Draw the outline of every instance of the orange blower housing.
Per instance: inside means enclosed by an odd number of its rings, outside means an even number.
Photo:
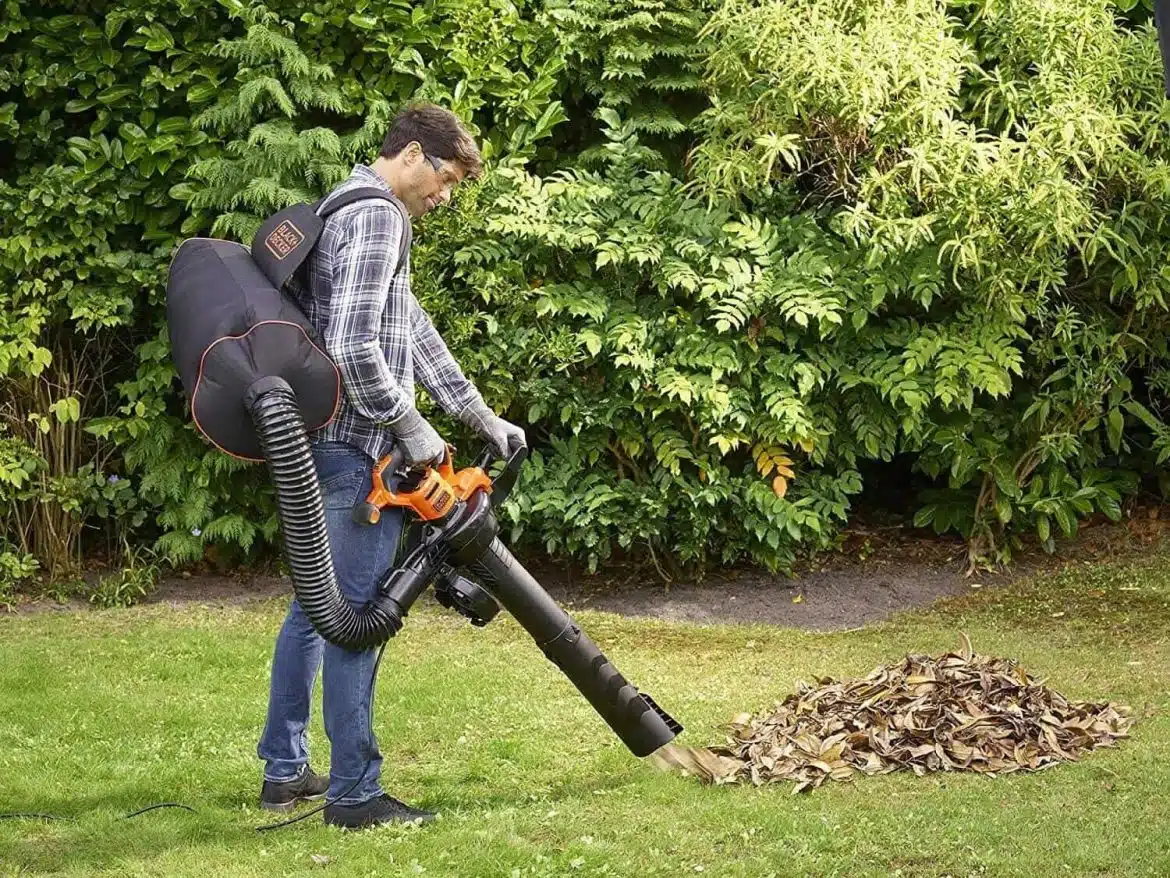
[[[380,518],[381,509],[387,507],[401,507],[411,509],[423,521],[436,521],[448,515],[459,500],[465,500],[479,488],[490,494],[492,490],[492,480],[481,466],[468,466],[455,473],[452,463],[452,449],[448,447],[443,460],[437,467],[428,467],[415,481],[408,490],[391,491],[386,484],[385,470],[395,471],[395,455],[389,455],[379,460],[372,473],[372,487],[364,502],[357,504],[353,511],[354,520],[362,524],[376,524]]]

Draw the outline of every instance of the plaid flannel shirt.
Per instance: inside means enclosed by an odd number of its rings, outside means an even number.
[[[409,287],[410,254],[398,265],[403,226],[401,213],[391,204],[376,200],[363,200],[342,208],[327,219],[317,245],[300,273],[288,283],[288,290],[322,338],[326,350],[340,372],[343,394],[334,420],[311,434],[311,441],[341,441],[360,448],[375,460],[389,454],[395,440],[388,424],[415,405],[415,378],[445,411],[456,416],[482,396],[464,374]],[[372,186],[391,191],[385,181],[369,167],[359,164],[329,198],[355,187]]]

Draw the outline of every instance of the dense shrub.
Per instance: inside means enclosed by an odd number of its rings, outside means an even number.
[[[0,28],[0,368],[5,386],[0,485],[7,514],[0,577],[20,579],[39,561],[59,574],[91,547],[151,545],[174,561],[248,557],[273,544],[277,523],[263,472],[210,450],[191,429],[169,361],[161,299],[169,253],[184,235],[207,232],[246,240],[262,216],[290,202],[318,196],[373,154],[389,117],[407,99],[432,99],[456,109],[484,141],[490,173],[417,229],[415,288],[490,403],[529,430],[535,453],[506,515],[514,539],[596,563],[620,550],[655,558],[663,567],[744,560],[784,568],[799,549],[829,547],[863,487],[862,464],[910,458],[924,486],[915,521],[968,536],[974,561],[1006,559],[1017,536],[1033,532],[1049,546],[1095,512],[1115,517],[1170,453],[1166,425],[1166,109],[1154,33],[1142,5],[1080,0],[869,0],[840,4],[792,0],[370,3],[166,4],[142,0],[45,6],[7,0]],[[471,438],[419,399],[461,445]]]

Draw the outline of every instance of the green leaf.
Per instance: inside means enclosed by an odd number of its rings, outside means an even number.
[[[992,474],[998,489],[1010,498],[1018,498],[1020,491],[1011,464],[1003,458],[996,458],[991,465]]]
[[[1115,499],[1106,495],[1102,495],[1098,500],[1098,506],[1105,515],[1112,521],[1116,522],[1121,520],[1123,516],[1122,508],[1119,502]]]
[[[113,417],[91,419],[82,429],[85,432],[100,438],[108,438],[118,426],[118,419]]]
[[[611,128],[616,129],[621,127],[621,121],[620,117],[616,111],[609,107],[601,107],[596,112],[596,116]]]
[[[187,102],[194,104],[204,103],[214,98],[219,90],[217,85],[210,83],[202,83],[190,87],[187,91]]]
[[[913,525],[917,528],[921,528],[931,523],[937,510],[937,505],[931,504],[918,509],[913,519]]]
[[[120,9],[116,9],[108,12],[105,17],[104,30],[106,36],[108,40],[112,41],[119,31],[124,23],[130,18],[130,12]]]
[[[183,117],[169,117],[158,123],[158,130],[160,134],[172,135],[189,130],[190,126],[189,121]]]
[[[199,190],[191,183],[183,182],[174,185],[167,191],[171,198],[185,202],[190,200],[194,194]]]
[[[533,126],[532,135],[532,140],[537,140],[548,136],[556,125],[569,120],[560,101],[552,101],[545,109],[541,116]]]
[[[129,141],[145,139],[147,136],[145,131],[137,125],[131,122],[124,122],[119,127],[119,134],[124,140]]]
[[[108,105],[116,103],[129,96],[135,94],[136,89],[127,85],[117,85],[105,89],[98,93],[97,97],[100,102]]]
[[[68,397],[59,400],[50,405],[50,411],[56,418],[59,422],[64,424],[79,420],[80,414],[80,408],[79,401],[73,397]]]
[[[1143,423],[1152,430],[1157,433],[1166,428],[1143,404],[1130,400],[1122,404],[1122,407],[1139,419]]]
[[[1110,410],[1107,420],[1107,431],[1108,439],[1111,450],[1115,453],[1119,452],[1121,441],[1124,422],[1123,416],[1121,412],[1117,407]]]
[[[602,341],[600,336],[595,330],[585,330],[578,334],[580,339],[587,349],[591,356],[597,356],[601,349],[602,345]]]
[[[168,33],[166,36],[152,36],[146,43],[144,47],[148,52],[160,52],[165,51],[174,47],[173,39]]]
[[[178,145],[178,139],[172,135],[164,135],[151,140],[149,144],[149,149],[151,153],[164,153],[172,149]]]

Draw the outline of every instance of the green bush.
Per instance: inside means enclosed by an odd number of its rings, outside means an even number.
[[[752,4],[732,0],[709,23],[711,85],[719,99],[705,115],[696,173],[713,193],[749,201],[788,192],[819,213],[824,231],[864,259],[864,277],[835,280],[822,298],[838,307],[838,324],[801,344],[802,357],[828,365],[838,457],[916,455],[915,468],[940,482],[914,520],[970,536],[973,558],[1010,549],[1003,536],[1033,529],[1048,546],[1057,530],[1071,537],[1080,518],[1096,512],[1118,519],[1121,501],[1170,454],[1161,415],[1165,407],[1166,173],[1165,106],[1156,43],[1149,22],[1132,30],[1118,25],[1112,6],[1098,1],[912,2],[808,6],[783,0]]]
[[[915,522],[968,537],[973,563],[1008,559],[1024,533],[1049,546],[1094,513],[1116,518],[1170,453],[1166,414],[1167,117],[1156,42],[1145,6],[1085,0],[866,0],[845,4],[779,0],[516,2],[438,0],[424,5],[343,3],[193,6],[139,0],[44,7],[7,0],[0,30],[0,165],[0,373],[5,383],[0,488],[5,493],[4,578],[28,576],[34,559],[56,576],[91,547],[149,544],[177,563],[216,554],[246,560],[273,546],[278,524],[264,471],[211,450],[192,430],[169,359],[162,305],[168,255],[183,236],[199,233],[247,239],[263,216],[293,201],[317,197],[374,153],[388,119],[403,101],[427,98],[454,108],[481,137],[490,173],[420,225],[413,257],[416,291],[491,404],[528,429],[535,453],[505,514],[513,539],[595,564],[618,553],[654,558],[663,568],[749,561],[783,569],[799,551],[829,547],[862,492],[865,463],[910,460],[924,486]],[[462,447],[472,438],[419,400]]]

